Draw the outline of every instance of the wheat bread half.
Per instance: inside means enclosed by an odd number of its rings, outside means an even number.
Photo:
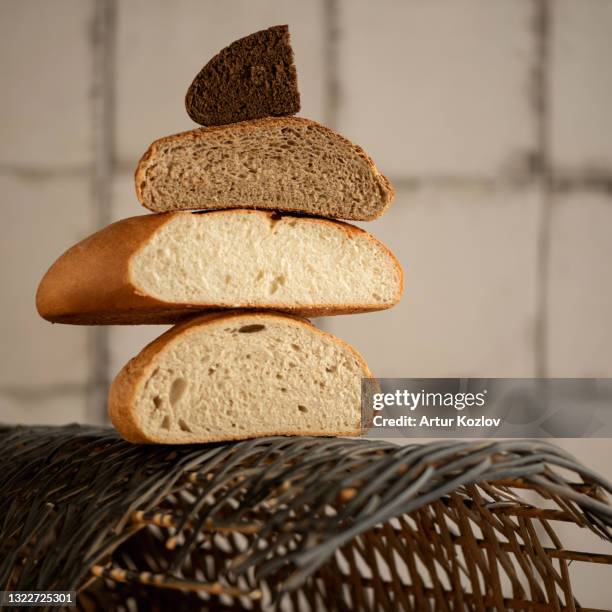
[[[80,324],[124,324],[173,323],[203,311],[238,308],[265,308],[308,316],[332,315],[386,309],[398,302],[403,290],[403,273],[397,260],[387,247],[364,231],[345,223],[315,218],[288,216],[257,210],[230,210],[205,213],[178,212],[134,217],[114,223],[72,247],[53,264],[40,283],[37,294],[37,308],[41,316],[52,322]]]
[[[135,175],[136,190],[139,201],[147,208],[155,212],[178,210],[245,208],[269,209],[351,220],[370,220],[379,216],[387,209],[394,195],[393,187],[361,148],[335,132],[313,121],[296,117],[262,119],[216,127],[202,128],[163,138],[154,142],[139,162]]]
[[[278,25],[254,33],[235,41],[212,58],[197,75],[188,90],[185,102],[187,112],[193,121],[205,126],[219,125],[272,116],[292,115],[300,111],[300,98],[297,85],[297,75],[287,25]]]
[[[235,312],[214,313],[177,325],[152,342],[123,368],[112,383],[109,394],[109,412],[113,425],[126,440],[137,443],[198,443],[251,438],[272,435],[359,435],[361,431],[361,380],[372,376],[365,362],[356,350],[341,340],[316,328],[306,320],[270,312]]]

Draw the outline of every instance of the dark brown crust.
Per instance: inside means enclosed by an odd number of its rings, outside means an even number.
[[[355,348],[341,339],[319,329],[303,318],[267,311],[252,311],[234,310],[206,314],[175,326],[150,343],[135,357],[128,362],[115,378],[109,390],[108,409],[110,418],[114,426],[123,438],[134,443],[155,443],[160,441],[145,436],[138,424],[136,398],[139,383],[152,369],[157,355],[171,342],[192,328],[213,323],[220,319],[225,323],[231,319],[247,317],[252,320],[255,316],[257,320],[269,318],[292,320],[298,325],[306,326],[310,331],[331,339],[353,354],[362,368],[364,374],[363,378],[374,378],[363,358]],[[207,442],[253,438],[274,435],[301,435],[305,432],[293,431],[258,432],[254,431],[234,436],[211,436],[199,442]],[[329,435],[357,436],[362,434],[360,429],[332,432],[327,431],[315,432],[308,431],[308,435],[331,436]],[[193,441],[176,438],[163,443],[193,443]]]
[[[197,75],[188,90],[185,101],[186,110],[192,120],[201,125],[221,125],[270,116],[292,115],[300,110],[300,99],[297,83],[297,74],[287,25],[278,25],[259,31],[237,40],[221,51],[208,62]]]
[[[373,220],[379,217],[387,210],[395,195],[395,190],[388,178],[379,172],[373,161],[361,147],[329,128],[312,120],[300,117],[292,117],[272,118],[271,117],[226,125],[200,128],[164,137],[153,142],[138,163],[135,173],[136,192],[138,199],[143,206],[154,212],[164,212],[147,201],[145,190],[148,180],[147,173],[149,161],[155,158],[157,152],[168,144],[182,140],[191,140],[196,141],[215,131],[254,131],[267,126],[300,124],[312,126],[325,132],[332,137],[342,142],[367,163],[377,183],[380,193],[380,206],[376,213],[370,216],[342,216],[343,219],[364,221]],[[314,207],[308,211],[275,204],[270,205],[269,209],[295,213],[304,213],[322,216],[329,216]],[[205,203],[194,209],[209,210],[226,209],[230,207],[226,204],[220,205],[216,203]],[[249,208],[249,203],[241,203],[239,208]],[[166,210],[177,210],[168,203]]]
[[[117,222],[92,235],[71,248],[56,261],[42,279],[37,292],[36,303],[39,314],[50,322],[92,325],[117,324],[162,324],[175,323],[208,311],[219,311],[220,305],[214,304],[170,303],[140,293],[130,280],[129,271],[130,260],[163,225],[178,215],[192,214],[186,211],[134,217]],[[295,217],[301,221],[332,224],[351,235],[365,236],[384,249],[396,266],[400,279],[400,289],[392,304],[353,306],[339,304],[317,305],[306,307],[258,304],[256,309],[267,309],[310,317],[377,311],[389,308],[399,301],[404,288],[404,279],[400,264],[388,248],[366,232],[347,223],[307,217]],[[252,214],[273,217],[273,212],[252,210],[226,210],[204,213],[210,215]],[[225,307],[229,311],[239,305]]]

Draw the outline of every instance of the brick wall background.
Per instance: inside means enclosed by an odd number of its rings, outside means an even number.
[[[0,334],[0,418],[5,422],[103,421],[107,383],[128,358],[163,330],[159,327],[90,329],[46,324],[34,312],[34,291],[44,271],[66,247],[112,220],[143,213],[134,194],[132,173],[138,159],[153,139],[194,126],[184,111],[183,98],[192,77],[211,56],[236,37],[276,23],[290,23],[303,101],[302,115],[327,123],[364,147],[397,187],[397,200],[386,217],[363,225],[394,249],[405,269],[408,287],[402,304],[388,312],[323,320],[322,325],[358,346],[379,376],[612,376],[612,140],[611,136],[612,80],[612,0],[257,0],[53,0],[0,0],[0,72],[3,84],[0,99],[0,195],[4,217],[0,227],[0,269],[2,276]],[[566,442],[583,460],[609,474],[609,441]],[[595,579],[604,606],[612,597],[590,573],[586,585]]]

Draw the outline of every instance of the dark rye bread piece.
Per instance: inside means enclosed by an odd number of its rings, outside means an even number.
[[[207,210],[237,208],[254,208],[292,212],[338,219],[367,220],[379,217],[388,207],[394,196],[393,187],[362,148],[332,130],[316,122],[300,117],[270,117],[223,126],[206,127],[159,139],[152,144],[139,162],[135,175],[137,197],[144,206],[154,212],[181,210]]]
[[[193,121],[204,126],[221,125],[270,116],[284,116],[296,114],[300,109],[300,98],[297,86],[297,76],[287,25],[278,25],[257,32],[235,41],[211,59],[197,75],[188,90],[185,103],[187,112]]]

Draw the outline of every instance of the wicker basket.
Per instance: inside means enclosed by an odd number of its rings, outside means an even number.
[[[552,445],[538,442],[441,442],[403,447],[377,441],[324,438],[268,438],[228,444],[173,447],[135,446],[122,441],[112,430],[71,426],[66,427],[4,428],[0,431],[0,453],[4,467],[0,479],[0,588],[6,590],[78,590],[78,607],[90,610],[272,609],[293,610],[586,610],[573,597],[569,561],[612,563],[612,556],[580,553],[564,549],[551,524],[562,520],[611,540],[612,509],[605,499],[611,485]]]

